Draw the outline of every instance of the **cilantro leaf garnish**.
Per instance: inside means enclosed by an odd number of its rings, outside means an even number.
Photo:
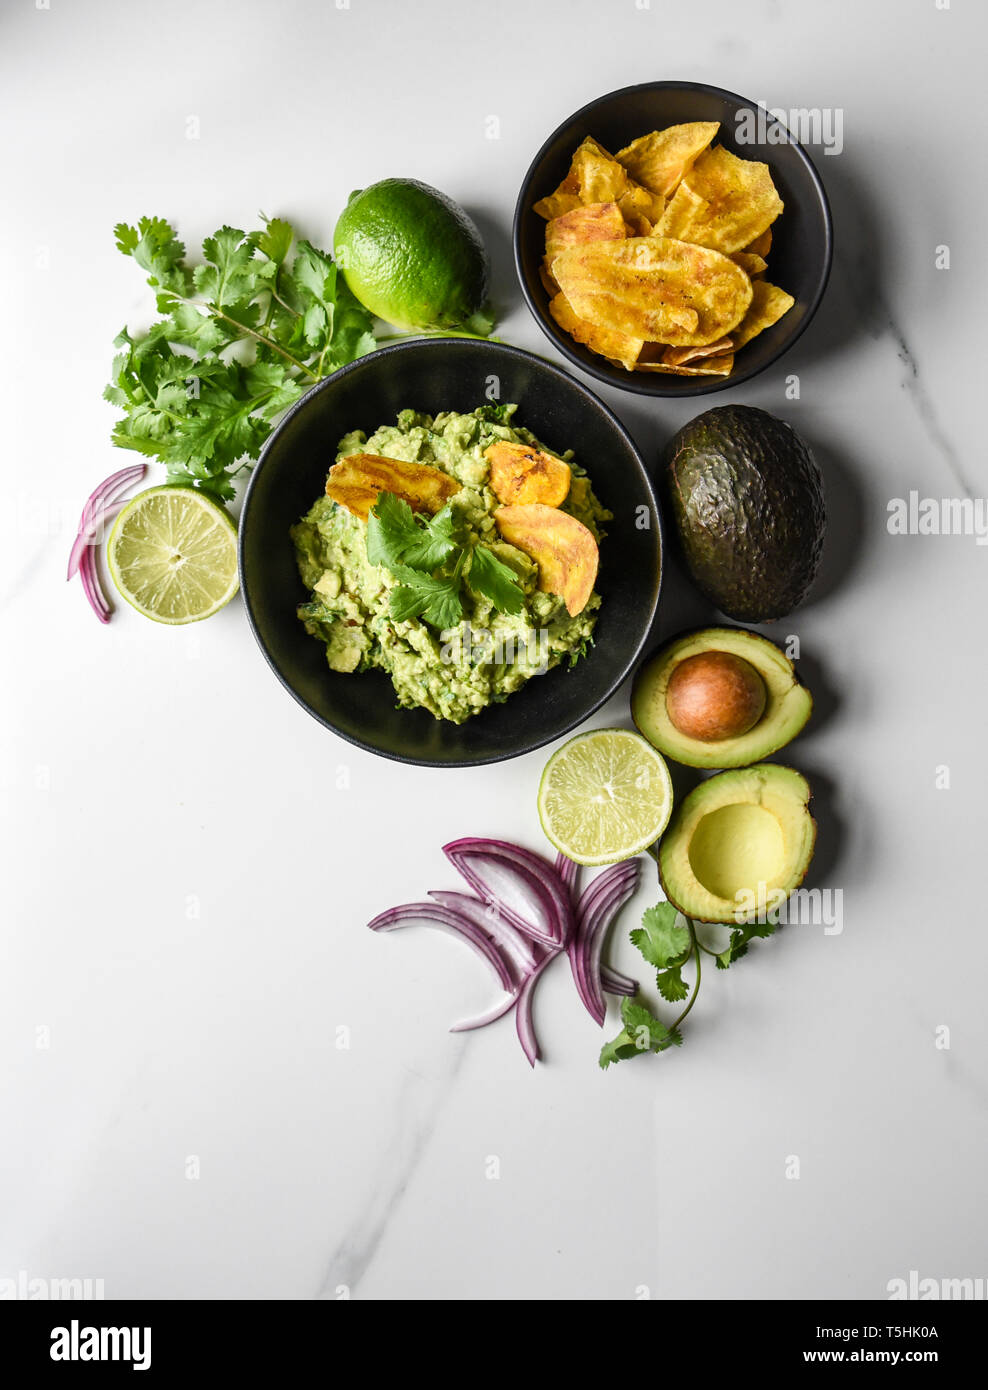
[[[661,996],[669,1002],[678,1002],[687,998],[688,990],[686,983],[682,980],[681,965],[657,973],[657,987]]]
[[[601,1068],[605,1069],[613,1062],[627,1059],[646,1052],[661,1052],[673,1046],[681,1046],[683,1039],[676,1026],[668,1027],[655,1017],[648,1008],[635,1000],[624,998],[621,1004],[621,1015],[624,1027],[618,1036],[602,1048],[599,1061]]]
[[[193,282],[200,295],[218,308],[238,306],[248,306],[260,289],[260,269],[266,263],[256,255],[255,246],[246,239],[244,231],[224,226],[211,236],[203,240],[203,254],[207,264],[196,267],[193,273]]]
[[[661,902],[643,913],[642,926],[631,931],[629,937],[648,963],[657,968],[657,987],[662,997],[670,1002],[688,1001],[673,1023],[666,1026],[638,997],[622,999],[621,1014],[624,1027],[617,1037],[603,1047],[598,1061],[603,1070],[614,1062],[627,1059],[645,1052],[658,1053],[683,1042],[679,1026],[693,1007],[701,985],[701,948],[692,922],[684,917],[685,926],[677,926],[678,911],[670,902]],[[682,968],[692,961],[695,971],[692,992],[682,978]]]
[[[280,218],[266,219],[264,230],[251,232],[249,239],[276,267],[280,267],[287,257],[294,239],[294,232],[291,224]]]
[[[691,948],[691,939],[689,929],[675,925],[679,912],[671,903],[663,902],[645,910],[642,920],[642,927],[631,932],[631,940],[648,962],[660,969],[675,964],[681,964],[688,958]]]
[[[391,591],[389,604],[391,616],[397,621],[404,621],[419,617],[441,630],[455,628],[462,619],[459,571],[447,578],[439,578],[404,565],[399,565],[392,571],[400,583]]]
[[[451,504],[432,517],[416,517],[407,501],[387,492],[381,492],[368,516],[366,545],[369,562],[386,567],[398,582],[389,598],[389,611],[396,622],[418,617],[441,630],[455,628],[463,619],[463,571],[469,557],[468,587],[488,598],[497,610],[511,614],[521,612],[525,598],[512,570],[483,545],[462,544],[455,535],[455,518]]]
[[[415,569],[431,572],[447,561],[458,548],[453,536],[453,516],[451,507],[445,507],[436,515],[419,523],[407,501],[387,492],[381,492],[368,518],[367,539],[367,556],[372,564],[383,565],[395,573],[395,566],[405,565]]]
[[[121,222],[115,229],[117,248],[145,270],[160,316],[146,333],[133,337],[125,330],[118,336],[111,383],[103,395],[124,412],[113,431],[113,442],[166,464],[169,480],[196,486],[223,501],[234,496],[233,476],[258,455],[274,421],[309,385],[376,347],[371,316],[347,288],[330,256],[296,237],[287,220],[263,218],[264,228],[248,233],[225,225],[203,242],[203,263],[193,269],[185,263],[185,247],[167,220],[144,217],[135,227]]]
[[[732,930],[728,947],[716,956],[717,969],[727,969],[733,963],[747,954],[749,941],[756,938],[766,938],[774,934],[779,922],[771,919],[763,923],[750,923]]]
[[[524,594],[517,582],[517,578],[513,570],[497,558],[486,546],[478,544],[472,550],[470,567],[466,578],[470,588],[489,599],[495,608],[510,615],[519,613],[524,605]]]
[[[746,954],[750,940],[772,936],[778,925],[777,919],[740,925],[732,930],[728,947],[717,953],[700,940],[693,922],[680,914],[672,903],[662,902],[644,911],[641,927],[630,931],[630,939],[648,963],[656,968],[656,985],[661,998],[671,1003],[687,1002],[672,1024],[666,1025],[637,997],[623,999],[621,1007],[623,1030],[600,1051],[599,1065],[605,1069],[613,1063],[647,1052],[660,1052],[682,1044],[681,1024],[695,1004],[701,984],[703,955],[712,956],[718,969],[725,969]],[[692,963],[694,974],[692,989],[683,979],[682,970]]]

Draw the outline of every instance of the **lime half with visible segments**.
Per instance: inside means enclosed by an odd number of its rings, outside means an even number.
[[[416,180],[391,177],[353,194],[337,223],[334,235],[334,254],[351,292],[373,314],[403,330],[461,331],[487,336],[494,324],[487,304],[488,256],[476,226],[459,205],[438,190]]]
[[[129,603],[148,618],[164,624],[183,624],[207,618],[224,606],[238,590],[237,534],[234,522],[223,508],[194,488],[167,486],[148,488],[129,501],[116,518],[107,545],[108,570],[117,589]]]
[[[548,839],[572,860],[588,867],[620,862],[645,850],[663,834],[671,814],[673,795],[670,773],[662,756],[640,735],[623,729],[599,729],[580,734],[552,754],[543,771],[538,794],[538,806],[542,827]]]

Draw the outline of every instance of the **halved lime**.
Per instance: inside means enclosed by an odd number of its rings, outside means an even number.
[[[136,610],[155,621],[168,624],[182,624],[204,619],[222,608],[238,590],[236,525],[224,509],[194,488],[162,486],[145,490],[129,501],[116,518],[108,541],[107,558],[109,572],[119,592]]]
[[[669,822],[673,801],[670,773],[662,756],[640,735],[623,729],[599,729],[578,735],[554,753],[544,768],[537,798],[542,827],[550,842],[575,862],[589,866],[615,863],[640,853],[657,840]]]

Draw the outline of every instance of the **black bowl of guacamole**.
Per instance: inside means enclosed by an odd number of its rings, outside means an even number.
[[[577,728],[615,692],[636,663],[655,620],[661,579],[662,541],[658,504],[638,449],[620,422],[594,393],[560,369],[523,350],[486,341],[439,339],[402,342],[363,357],[314,387],[285,416],[267,442],[247,488],[240,525],[240,577],[248,618],[262,652],[285,689],[322,725],[357,746],[395,760],[426,766],[469,766],[501,761],[534,750]],[[311,637],[296,614],[309,596],[300,576],[291,532],[324,488],[340,440],[355,429],[371,433],[408,409],[431,415],[501,403],[517,404],[516,420],[556,453],[572,450],[604,506],[613,514],[601,544],[597,589],[602,599],[591,647],[573,666],[559,665],[457,725],[421,709],[396,708],[395,687],[383,670],[345,672],[329,669],[325,646]]]

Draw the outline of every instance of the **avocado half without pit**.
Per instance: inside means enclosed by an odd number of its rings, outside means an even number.
[[[739,924],[766,907],[770,910],[780,904],[803,880],[813,854],[817,827],[809,811],[810,787],[803,775],[790,768],[771,764],[723,772],[701,783],[679,805],[660,843],[658,853],[659,875],[667,899],[684,915],[698,922]]]
[[[738,768],[759,761],[789,743],[806,725],[812,710],[812,697],[796,676],[793,663],[777,645],[759,634],[745,629],[705,628],[673,638],[639,669],[632,687],[631,712],[638,729],[661,753],[684,765],[699,768]]]

